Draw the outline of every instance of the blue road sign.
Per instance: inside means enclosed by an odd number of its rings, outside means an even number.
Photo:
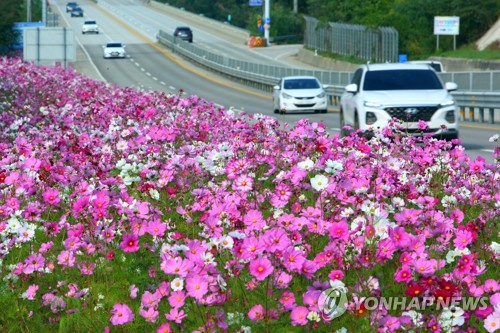
[[[249,0],[249,5],[252,6],[262,6],[262,0]]]

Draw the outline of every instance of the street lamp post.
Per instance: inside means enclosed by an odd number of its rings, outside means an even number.
[[[269,39],[270,19],[270,0],[265,0],[264,13],[264,37],[267,43],[267,46],[269,43]]]

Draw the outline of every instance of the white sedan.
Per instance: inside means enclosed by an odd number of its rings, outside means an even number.
[[[106,43],[103,47],[104,51],[104,55],[103,53],[104,58],[125,58],[125,46],[123,43],[114,41],[115,42],[110,42]]]
[[[90,33],[90,32],[94,33],[99,34],[99,28],[97,22],[94,20],[85,20],[83,24],[82,25],[82,34]]]
[[[328,104],[325,90],[329,85],[322,85],[316,77],[310,76],[289,76],[281,79],[278,85],[274,86],[273,91],[273,108],[275,113],[285,113],[293,111],[313,111],[317,113],[326,113]]]

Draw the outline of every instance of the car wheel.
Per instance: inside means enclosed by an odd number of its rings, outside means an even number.
[[[323,109],[325,110],[321,110],[321,113],[327,113],[327,109]]]
[[[354,115],[354,129],[355,131],[359,129],[359,118],[357,112]]]

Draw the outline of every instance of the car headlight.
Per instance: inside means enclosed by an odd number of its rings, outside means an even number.
[[[326,92],[322,92],[318,95],[316,96],[319,98],[324,98],[326,96]]]
[[[292,98],[294,97],[288,94],[283,92],[281,95],[283,98],[288,99]]]
[[[455,101],[452,99],[448,100],[447,100],[443,102],[439,105],[440,108],[447,107],[455,105]]]
[[[364,105],[365,107],[369,107],[374,108],[381,109],[383,108],[383,104],[374,102],[366,101],[364,101]]]

